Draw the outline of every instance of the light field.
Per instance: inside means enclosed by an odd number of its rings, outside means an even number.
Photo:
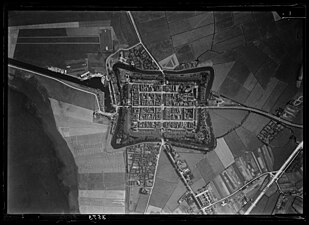
[[[81,214],[124,214],[125,212],[125,211],[124,207],[107,207],[103,206],[89,205],[80,205],[79,209]]]
[[[128,187],[129,191],[128,189],[127,199],[128,197],[128,211],[133,212],[135,209],[137,205],[139,198],[140,194],[139,196],[139,187],[135,187],[131,186],[133,187]]]
[[[219,174],[216,178],[215,176],[214,182],[216,186],[217,187],[219,192],[220,192],[222,197],[225,197],[229,195],[230,193],[227,187],[222,179],[220,175]]]
[[[110,124],[110,120],[106,119],[106,120],[104,124],[93,123],[85,120],[76,119],[71,117],[65,117],[58,115],[54,115],[56,122],[57,122],[62,126],[58,126],[61,127],[80,128],[88,128],[101,129],[104,131],[109,124]]]
[[[162,208],[157,207],[150,205],[149,205],[145,213],[148,214],[160,214],[162,210]]]
[[[110,122],[108,119],[102,124],[93,123],[93,110],[92,110],[50,98],[51,105],[57,126],[59,131],[66,141],[73,155],[80,174],[79,189],[87,189],[85,190],[79,190],[79,199],[80,211],[82,214],[105,213],[125,213],[124,201],[125,197],[124,185],[125,185],[124,175],[125,171],[125,165],[123,154],[115,153],[105,153],[104,150],[105,149]]]
[[[79,192],[79,196],[80,212],[83,214],[92,214],[96,213],[100,214],[104,213],[109,214],[121,214],[125,213],[125,191],[121,191],[117,190],[118,191],[110,190],[80,190]]]
[[[113,153],[115,154],[107,153],[96,153],[89,155],[85,155],[79,156],[75,158],[79,171],[79,173],[99,173],[103,172],[107,173],[118,172],[125,172],[125,166],[124,157],[122,153],[121,152],[119,153]]]
[[[90,122],[94,121],[93,120],[93,110],[91,110],[74,105],[56,100],[52,98],[50,98],[50,101],[51,105],[54,115],[56,115],[64,117],[70,117],[75,119],[84,120]]]
[[[123,173],[87,173],[83,174],[79,174],[79,189],[82,190],[124,190],[125,188],[125,174]]]
[[[36,77],[40,82],[46,89],[49,97],[57,100],[60,101],[68,103],[85,108],[91,110],[95,110],[98,108],[97,103],[96,96],[93,94],[82,91],[68,86],[58,81],[48,78],[40,76]]]
[[[142,194],[140,195],[139,196],[139,197],[137,205],[135,211],[137,213],[143,213],[145,212],[145,208],[146,208],[149,197],[149,195],[146,195]]]
[[[121,190],[114,191],[112,190],[81,190],[79,191],[79,195],[80,197],[93,198],[99,198],[123,200],[125,196],[125,192]]]
[[[105,131],[106,133],[106,130],[104,130],[101,128],[94,128],[88,127],[90,128],[84,127],[79,128],[63,127],[58,127],[59,130],[63,137],[79,136],[87,134],[89,135],[92,134],[103,133]]]
[[[88,109],[67,103],[66,103],[50,98],[51,105],[57,126],[59,131],[66,141],[72,153],[75,158],[80,156],[89,155],[97,153],[102,153],[106,144],[106,136],[108,132],[109,126],[109,122],[107,119],[106,124],[100,124],[92,123],[93,111]]]
[[[217,146],[214,151],[216,152],[218,156],[224,167],[225,168],[229,167],[231,164],[235,162],[234,160],[233,153],[232,155],[231,151],[223,138],[219,138],[221,139],[217,139]]]

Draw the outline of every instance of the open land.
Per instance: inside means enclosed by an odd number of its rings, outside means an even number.
[[[8,182],[10,189],[8,199],[8,210],[12,213],[75,213],[79,212],[78,206],[77,175],[77,168],[73,157],[68,147],[57,130],[51,107],[45,99],[40,95],[38,90],[40,85],[36,80],[32,79],[32,82],[26,81],[19,77],[15,77],[11,84],[18,89],[10,92],[11,103],[9,108],[13,117],[9,121],[11,134],[9,140],[10,145],[9,160],[9,170],[10,178]],[[24,124],[22,128],[17,128],[20,123]],[[22,185],[24,191],[19,191]],[[53,202],[47,205],[46,202]],[[35,140],[39,137],[39,142]],[[31,146],[29,149],[25,146]],[[23,179],[16,179],[19,177]]]
[[[302,129],[286,127],[258,114],[239,110],[198,109],[198,106],[208,106],[213,94],[231,102],[252,107],[287,118],[287,114],[280,114],[280,108],[295,112],[287,119],[298,124],[303,124],[302,107],[293,107],[286,103],[302,94],[302,86],[298,89],[295,84],[303,60],[302,49],[302,22],[295,20],[277,20],[271,12],[140,12],[132,12],[142,43],[129,50],[124,49],[122,63],[114,64],[110,84],[111,90],[104,89],[105,99],[109,99],[110,90],[117,117],[110,120],[104,117],[99,125],[90,113],[99,109],[94,95],[75,90],[48,78],[38,78],[47,90],[58,130],[67,143],[75,159],[78,170],[80,197],[80,212],[85,213],[147,213],[197,213],[200,206],[208,214],[243,214],[269,180],[268,174],[278,170],[303,138]],[[104,63],[112,51],[102,54],[98,40],[99,27],[110,27],[114,50],[122,46],[133,46],[139,42],[130,17],[124,12],[45,12],[41,23],[70,22],[71,28],[29,29],[20,29],[16,38],[13,55],[14,59],[44,68],[51,65],[64,68],[66,60],[85,58],[88,53],[101,55]],[[280,190],[301,190],[287,183],[270,187],[251,214],[296,213],[298,197],[283,199]],[[138,151],[143,142],[154,144],[163,138],[173,147],[159,156],[158,166],[155,170],[152,154]],[[153,191],[149,193],[141,193],[136,180],[128,179],[128,163],[133,167],[127,157],[133,157],[135,163],[139,157],[147,159],[141,163],[138,182],[147,181]],[[24,25],[36,23],[43,13],[38,11],[32,15],[26,12],[12,12],[9,16],[9,25]],[[168,59],[171,66],[177,64],[174,71],[158,71],[156,61]],[[42,45],[40,35],[57,44]],[[91,85],[84,89],[82,83],[72,85],[91,92]],[[63,37],[85,34],[86,29],[91,37]],[[127,148],[135,148],[133,153],[127,154]],[[207,82],[203,84],[195,82],[206,78]],[[65,39],[70,44],[58,44]],[[146,174],[157,174],[150,178]],[[40,44],[28,44],[35,41]],[[224,201],[215,202],[226,197]],[[191,67],[202,67],[195,70]]]

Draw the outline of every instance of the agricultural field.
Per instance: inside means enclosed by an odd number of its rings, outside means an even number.
[[[234,128],[239,127],[240,127],[248,115],[248,112],[243,110],[228,110],[230,109],[225,110],[221,110],[209,109],[210,117],[211,115],[212,121],[214,118],[213,126],[214,130],[217,135],[215,136],[218,138],[222,137],[226,132]]]
[[[228,74],[231,69],[235,63],[236,62],[226,62],[228,63],[219,64],[219,65],[214,64],[213,69],[214,67],[215,74],[213,83],[212,87],[212,91],[218,91],[219,88],[224,81]]]
[[[9,26],[38,25],[37,22],[43,27],[45,26],[41,24],[55,24],[46,32],[47,29],[40,29],[34,28],[29,30],[29,28],[22,30],[21,35],[32,38],[37,37],[55,36],[56,37],[75,36],[78,32],[78,35],[83,36],[93,35],[95,37],[99,28],[106,27],[112,27],[113,31],[112,37],[115,47],[124,46],[132,46],[138,42],[138,38],[131,22],[126,12],[113,11],[76,11],[66,12],[56,11],[52,12],[32,11],[27,12],[23,11],[17,11],[9,13]],[[65,66],[65,60],[77,59],[85,57],[89,53],[98,53],[100,50],[100,43],[95,43],[91,42],[80,45],[63,43],[55,44],[49,45],[51,44],[18,44],[18,38],[15,50],[14,58],[21,61],[43,67],[50,66],[50,65],[62,68]],[[31,51],[34,47],[37,51]]]
[[[177,201],[181,198],[181,197],[187,190],[185,186],[181,180],[179,180],[177,185],[173,192],[170,196],[168,200],[165,205],[164,210],[170,210],[172,213],[179,205]]]
[[[232,155],[231,151],[223,138],[219,139],[217,139],[217,146],[214,151],[215,151],[224,167],[225,168],[229,167],[231,164],[235,162],[234,159],[233,155]]]
[[[260,214],[258,215],[265,214],[263,215],[267,214],[272,213],[274,209],[280,194],[276,184],[273,184],[270,188],[258,203],[251,213],[254,215],[255,214]]]
[[[134,186],[132,186],[128,187],[127,185],[126,190],[126,211],[129,213],[134,212],[138,203],[139,197],[140,196],[139,191],[140,187]]]
[[[219,111],[210,109],[209,112],[209,113],[212,123],[214,135],[217,138],[223,137],[227,135],[227,132],[237,127],[237,124],[229,119],[226,118],[221,116],[217,113]]]
[[[111,154],[113,153],[98,152],[100,153],[94,153],[90,155],[85,155],[79,156],[76,158],[76,162],[79,168],[79,172],[82,173],[88,173],[109,172],[125,172],[124,157],[122,153],[117,153]]]
[[[147,214],[159,214],[163,211],[162,210],[161,208],[150,205],[149,205],[146,212],[144,213]]]
[[[158,178],[165,181],[175,183],[177,183],[179,178],[177,173],[170,161],[167,155],[163,150],[162,153],[161,152],[160,157],[158,163],[158,167],[156,175],[156,179]]]
[[[213,181],[215,186],[223,199],[225,197],[232,193],[228,190],[228,189],[221,176],[219,175],[215,177]]]
[[[80,173],[79,176],[79,189],[82,190],[124,190],[125,178],[125,174],[120,172],[111,172],[103,173],[105,172],[101,173]]]
[[[74,66],[77,72],[90,70],[89,65],[100,67],[103,74],[107,57],[121,48],[128,48],[140,43],[161,66],[165,70],[180,70],[184,68],[211,66],[214,71],[211,93],[242,105],[259,109],[272,114],[277,114],[297,94],[303,95],[303,83],[299,86],[300,72],[303,65],[304,51],[303,20],[284,20],[272,11],[187,11],[131,11],[134,22],[127,11],[90,11],[51,12],[11,11],[8,16],[9,26],[35,25],[31,27],[23,28],[10,27],[9,32],[9,56],[20,64],[29,69],[33,65],[43,68],[52,67],[67,68],[66,60],[83,59],[83,63]],[[77,169],[80,212],[84,214],[163,213],[187,214],[189,206],[187,201],[178,201],[188,190],[165,151],[162,151],[157,162],[156,173],[151,174],[152,189],[149,193],[130,180],[128,174],[128,158],[125,147],[114,149],[121,141],[120,135],[131,126],[127,107],[117,106],[117,113],[95,117],[98,110],[105,111],[98,104],[97,91],[105,92],[100,97],[106,108],[113,108],[110,102],[109,76],[104,75],[105,87],[101,86],[100,77],[77,84],[68,81],[51,79],[43,76],[35,76],[30,79],[28,71],[24,78],[31,80],[37,80],[42,95],[46,88],[48,102],[51,107],[58,132],[65,141],[74,158]],[[249,110],[208,109],[208,111],[217,145],[213,151],[204,152],[178,147],[173,147],[178,155],[184,160],[190,175],[188,184],[197,195],[203,197],[203,204],[210,204],[206,193],[215,196],[215,201],[231,194],[263,173],[278,170],[303,138],[303,129],[284,127],[269,144],[258,135],[272,119]],[[272,214],[281,192],[274,183],[254,209],[251,214]],[[145,70],[146,61],[139,57],[135,48],[121,53],[131,52],[128,62],[119,52],[112,57],[112,65],[117,60]],[[252,186],[247,185],[243,191],[249,202],[255,199],[270,178],[265,175]],[[130,132],[125,134],[129,144],[135,141],[159,141],[162,136],[161,131],[146,131],[139,137]],[[214,205],[216,214],[236,214],[242,205],[234,199],[230,203],[224,202]],[[111,29],[111,39],[108,43],[113,49],[102,47],[106,44],[99,34],[103,28]],[[291,119],[292,123],[304,124],[302,107],[300,112]],[[142,166],[138,173],[149,175]],[[48,23],[51,28],[39,29]],[[153,162],[147,162],[150,168],[154,168]],[[121,105],[128,100],[121,98]],[[240,211],[246,211],[248,204]],[[12,73],[10,79],[17,75]],[[115,122],[120,117],[116,127]],[[293,204],[291,197],[289,204]]]
[[[62,44],[53,45],[33,44],[18,44],[17,42],[14,54],[14,59],[30,64],[45,68],[52,65],[61,68],[65,68],[65,60],[76,59],[86,57],[87,53],[94,53],[98,52],[99,48],[99,44],[88,44],[78,45],[66,44],[68,45]],[[36,51],[32,51],[35,47]]]
[[[72,88],[57,81],[49,78],[41,77],[41,76],[37,78],[40,82],[46,89],[50,98],[63,102],[82,107],[93,111],[97,109],[97,103],[95,95]]]
[[[213,181],[211,181],[208,185],[208,189],[212,191],[211,192],[214,198],[214,201],[216,201],[220,199],[221,199],[221,197],[218,190],[215,185]]]
[[[149,204],[156,207],[163,208],[167,202],[176,188],[177,186],[178,180],[175,182],[171,182],[163,180],[157,177],[155,181],[155,185],[154,185],[150,199]]]
[[[89,154],[99,152],[103,152],[103,146],[105,145],[106,135],[108,134],[109,126],[108,120],[105,124],[100,124],[92,123],[93,117],[93,111],[88,109],[55,100],[50,98],[51,105],[55,119],[58,130],[67,142],[74,156]]]
[[[206,158],[203,159],[197,163],[197,167],[201,175],[205,181],[207,183],[214,179],[216,176],[224,170],[224,167],[219,158],[214,151],[213,151],[206,155]]]
[[[98,213],[99,212],[103,212],[107,214],[123,214],[125,209],[124,206],[125,192],[123,191],[105,190],[96,191],[98,190],[80,190],[79,193],[79,201],[81,214],[92,214],[94,209],[96,209]]]
[[[150,197],[149,204],[156,207],[163,208],[166,204],[168,200],[176,188],[180,178],[179,177],[176,171],[170,161],[166,153],[162,151],[162,152],[159,158],[157,170],[155,178],[155,181],[151,196]]]
[[[51,105],[54,115],[57,127],[60,133],[66,141],[70,150],[71,150],[78,168],[79,174],[79,189],[80,193],[92,193],[92,197],[86,196],[79,196],[80,213],[96,212],[115,213],[124,213],[124,203],[121,203],[124,199],[124,195],[120,198],[117,191],[124,191],[125,187],[125,166],[124,157],[121,152],[115,153],[106,153],[105,150],[106,143],[109,132],[110,120],[104,120],[101,124],[93,123],[93,111],[89,109],[63,102],[50,98]],[[109,193],[108,196],[101,197],[102,191]]]
[[[54,115],[56,115],[60,117],[70,117],[74,119],[80,120],[84,120],[90,122],[94,121],[93,120],[93,110],[91,110],[70,104],[60,101],[58,101],[52,98],[50,98],[50,103],[53,110]]]
[[[113,28],[117,37],[117,38],[122,45],[125,44],[129,46],[132,46],[138,43],[138,38],[135,31],[133,26],[128,15],[124,12],[113,12],[113,14],[111,18],[111,25]]]
[[[135,213],[143,214],[146,210],[147,204],[149,200],[150,196],[148,195],[140,194],[142,195],[139,195],[138,201],[135,211]]]
[[[201,176],[200,174],[198,175],[201,177],[197,177],[197,180],[196,177],[192,180],[193,184],[192,183],[191,187],[194,192],[198,192],[198,190],[202,187],[206,186],[206,182],[205,181]],[[194,175],[194,172],[193,173]]]

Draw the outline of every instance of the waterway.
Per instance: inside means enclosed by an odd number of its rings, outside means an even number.
[[[101,78],[99,77],[95,77],[88,80],[83,81],[83,85],[87,86],[92,88],[102,90],[100,91],[104,92],[104,103],[105,111],[111,113],[115,112],[115,108],[112,105],[111,98],[111,94],[109,90],[108,86],[104,86],[101,81]]]
[[[12,59],[9,59],[8,62],[12,65],[17,66],[43,74],[57,79],[64,80],[75,83],[79,85],[86,86],[94,89],[98,89],[104,92],[105,100],[104,98],[105,111],[113,113],[115,109],[112,105],[111,98],[111,94],[109,90],[108,86],[104,86],[101,81],[101,78],[97,77],[92,78],[88,80],[82,81],[76,78],[59,73],[54,72],[44,68],[26,63]],[[114,72],[118,68],[122,68],[133,72],[137,72],[141,73],[145,75],[161,75],[161,71],[143,71],[127,65],[120,63],[116,63],[113,67]],[[183,71],[167,71],[165,72],[171,75],[180,75],[189,73],[193,73],[207,70],[211,72],[211,79],[213,79],[213,70],[209,67],[201,67],[199,68],[195,68]],[[206,92],[209,92],[211,85],[209,85]]]
[[[127,65],[123,63],[118,62],[113,65],[113,69],[114,71],[118,68],[120,68],[128,70],[134,72],[150,75],[162,74],[159,70],[157,71],[150,71],[140,70],[130,65]],[[182,74],[195,73],[205,71],[211,71],[209,72],[213,73],[213,68],[211,67],[195,67],[197,68],[186,69],[188,70],[172,71],[166,70],[162,72],[172,75],[177,75]],[[146,77],[145,79],[147,79]]]
[[[79,85],[84,86],[95,89],[98,89],[104,92],[105,100],[104,98],[105,111],[108,112],[115,112],[115,108],[112,105],[110,95],[111,95],[108,86],[104,86],[101,81],[101,77],[95,77],[88,80],[82,81],[76,78],[59,73],[54,72],[47,69],[15,60],[11,59],[8,60],[9,64],[20,67],[40,73],[44,74],[44,75],[52,77],[58,79],[75,83]]]
[[[18,89],[8,88],[8,213],[29,213],[33,214],[44,213],[79,213],[78,202],[78,196],[77,167],[73,157],[66,143],[57,130],[51,107],[38,90],[33,79],[27,82],[19,78],[14,78],[13,83]]]

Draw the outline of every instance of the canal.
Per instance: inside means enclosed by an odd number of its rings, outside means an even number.
[[[43,68],[33,65],[22,62],[12,59],[8,59],[8,64],[14,66],[20,67],[34,72],[41,73],[47,76],[61,80],[67,81],[78,84],[79,85],[99,90],[103,92],[105,97],[104,102],[105,111],[110,113],[115,112],[115,108],[112,106],[111,99],[111,94],[109,90],[108,86],[103,85],[100,77],[95,77],[85,81],[82,81],[76,78],[59,73]]]

